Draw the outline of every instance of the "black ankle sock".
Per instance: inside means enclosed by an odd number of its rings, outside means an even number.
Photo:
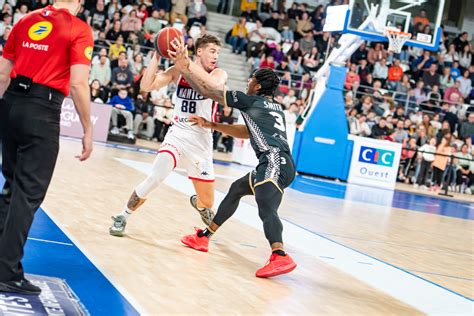
[[[280,256],[286,256],[286,255],[285,251],[284,251],[280,249],[272,251],[273,254],[278,254]]]
[[[205,229],[204,230],[199,232],[198,235],[200,237],[201,237],[205,236],[209,238],[214,234],[207,228]]]

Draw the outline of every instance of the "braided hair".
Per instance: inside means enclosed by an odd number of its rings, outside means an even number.
[[[280,82],[279,76],[270,68],[261,68],[256,70],[252,73],[251,77],[255,77],[258,83],[262,87],[258,90],[257,95],[261,95],[265,96],[274,97],[275,92]]]

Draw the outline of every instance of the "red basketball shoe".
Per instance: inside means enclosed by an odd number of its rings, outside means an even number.
[[[288,273],[292,271],[296,268],[296,264],[291,257],[287,253],[284,257],[277,254],[272,254],[269,260],[265,266],[256,271],[256,277],[265,278],[276,276],[282,274]]]
[[[206,252],[208,252],[209,240],[209,238],[205,236],[201,237],[198,236],[199,233],[203,231],[203,230],[195,228],[196,229],[196,233],[192,235],[189,235],[182,237],[181,242],[189,247],[199,251]]]

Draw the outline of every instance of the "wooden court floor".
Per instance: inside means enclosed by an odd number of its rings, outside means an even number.
[[[245,206],[236,213],[213,238],[209,253],[202,253],[183,247],[179,241],[183,235],[192,233],[194,225],[202,227],[199,217],[189,204],[189,182],[180,171],[175,172],[170,180],[160,186],[128,221],[126,238],[109,236],[110,216],[120,211],[133,189],[146,176],[140,170],[153,162],[153,155],[96,145],[91,159],[83,164],[74,159],[81,146],[76,140],[62,139],[56,171],[43,208],[99,268],[133,300],[144,314],[236,314],[381,315],[389,314],[408,315],[436,313],[470,314],[474,295],[474,221],[311,194],[287,189],[280,211],[284,226],[287,250],[299,265],[291,274],[271,279],[256,279],[253,274],[269,257],[269,248],[256,218],[255,204],[251,197],[243,199]],[[216,165],[216,190],[224,195],[232,180],[245,174],[245,168]]]

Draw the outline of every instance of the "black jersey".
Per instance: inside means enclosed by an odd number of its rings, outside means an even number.
[[[255,95],[251,96],[239,91],[227,91],[225,96],[227,105],[240,110],[249,131],[251,144],[259,160],[262,155],[271,151],[291,152],[287,140],[285,118],[282,107],[279,103],[273,102],[262,96]]]

